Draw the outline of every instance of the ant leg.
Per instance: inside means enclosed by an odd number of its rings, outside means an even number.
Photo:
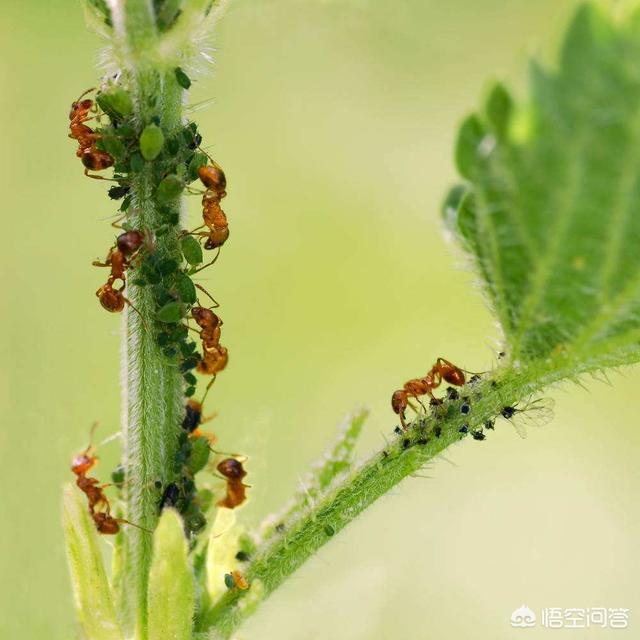
[[[210,422],[215,419],[218,415],[218,414],[219,413],[215,412],[203,418],[202,418],[200,422],[201,425]]]
[[[114,220],[111,224],[112,227],[119,229],[123,229],[123,226],[119,223],[126,218],[126,214],[122,214],[124,215],[120,216]]]
[[[108,181],[117,182],[119,181],[111,178],[106,178],[100,175],[96,174],[90,174],[88,169],[86,167],[84,170],[84,175],[90,178],[94,179]]]
[[[210,389],[214,382],[217,376],[217,374],[213,374],[211,381],[208,384],[205,390],[205,392],[203,396],[201,401],[201,405],[204,405],[204,402],[208,394]]]
[[[214,304],[214,308],[218,308],[220,306],[219,304],[207,290],[201,285],[195,282],[195,286],[208,296],[212,301]]]
[[[194,275],[199,272],[214,264],[217,260],[220,254],[221,248],[222,247],[218,247],[218,250],[215,256],[210,262],[194,271],[193,271],[191,275]]]
[[[420,413],[416,406],[411,403],[411,402],[407,400],[407,403],[410,408],[417,414],[419,414]],[[424,408],[424,406],[418,398],[414,398],[421,404]]]

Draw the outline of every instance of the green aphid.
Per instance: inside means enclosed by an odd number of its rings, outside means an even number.
[[[182,252],[186,261],[191,265],[197,265],[202,263],[203,259],[203,251],[201,245],[193,235],[185,235],[180,242]]]
[[[157,318],[160,322],[167,323],[178,323],[184,316],[184,305],[176,301],[165,304],[157,313]]]
[[[192,534],[196,534],[202,530],[206,525],[207,521],[203,514],[198,510],[192,508],[184,517],[185,528]]]
[[[158,186],[155,193],[157,200],[161,203],[166,203],[179,197],[184,188],[184,182],[176,175],[171,174],[165,177]]]
[[[190,458],[187,465],[189,472],[194,475],[203,469],[206,465],[209,459],[210,451],[209,441],[206,437],[202,436],[191,439],[192,449]]]
[[[188,342],[182,342],[180,345],[180,349],[182,354],[184,358],[191,356],[195,351],[197,347],[195,342],[190,341]],[[187,382],[191,385],[195,385],[197,381],[193,375],[194,374],[188,374],[184,376],[186,382]],[[187,375],[191,377],[187,378]]]
[[[96,97],[96,101],[102,110],[109,116],[112,121],[119,121],[129,116],[133,110],[133,103],[130,94],[122,88],[117,87],[108,91],[98,93]]]
[[[209,510],[213,503],[214,498],[214,494],[211,490],[207,489],[200,489],[197,493],[197,500],[198,504],[203,512],[205,512]]]
[[[132,153],[130,160],[130,165],[131,171],[137,173],[141,172],[144,168],[145,164],[143,156],[139,153]]]
[[[163,348],[163,353],[168,359],[172,359],[176,357],[178,353],[177,349],[174,347],[168,347],[164,349]]]
[[[144,159],[148,161],[154,160],[160,153],[164,145],[164,135],[162,129],[156,124],[150,124],[142,131],[139,142],[140,146],[140,151]]]
[[[191,81],[187,74],[179,67],[176,67],[174,70],[175,76],[178,83],[183,89],[188,90],[191,85]]]
[[[186,304],[191,305],[195,303],[197,299],[196,289],[192,279],[183,272],[179,272],[175,274],[175,288],[182,301]]]
[[[187,384],[194,385],[197,383],[197,378],[191,373],[188,373],[184,374],[183,378]],[[195,343],[190,343],[188,344],[193,344],[195,349]]]
[[[119,488],[121,488],[124,482],[125,478],[125,470],[123,465],[120,465],[114,469],[111,474],[112,483]]]
[[[164,276],[172,274],[178,270],[179,266],[178,262],[176,260],[169,258],[163,258],[158,261],[157,267],[160,273]]]
[[[184,359],[182,363],[180,364],[180,368],[181,372],[185,373],[195,368],[199,361],[199,357],[195,355]]]
[[[101,147],[115,159],[118,160],[122,158],[126,155],[127,151],[126,147],[118,137],[114,136],[105,136],[100,140],[101,144]]]

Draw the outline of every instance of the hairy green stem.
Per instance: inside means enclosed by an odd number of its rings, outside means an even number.
[[[160,325],[156,319],[156,304],[151,289],[130,284],[136,275],[135,265],[130,270],[127,294],[130,304],[125,312],[122,363],[123,401],[122,419],[125,478],[124,489],[126,519],[148,530],[154,530],[158,517],[158,495],[154,483],[159,480],[163,485],[170,482],[183,408],[184,385],[180,371],[163,353],[155,338]],[[111,4],[117,40],[127,64],[124,70],[133,97],[134,115],[140,129],[154,121],[158,121],[166,136],[175,132],[182,122],[182,92],[172,71],[163,71],[151,66],[144,58],[155,43],[156,31],[151,5],[147,0],[128,0]],[[137,639],[147,639],[147,586],[153,541],[147,531],[131,526],[124,529],[119,545],[118,567],[119,609],[127,626],[135,626]],[[155,255],[180,262],[182,258],[178,242],[179,225],[167,231],[166,218],[161,215],[156,199],[152,162],[145,162],[141,170],[131,172],[130,193],[132,202],[127,220],[134,228],[142,230],[152,239]],[[168,205],[179,211],[179,201]],[[164,232],[156,237],[155,232],[162,227]]]
[[[409,430],[373,456],[351,475],[345,478],[316,505],[293,521],[283,523],[286,529],[282,535],[264,544],[258,551],[246,574],[254,591],[231,590],[206,613],[199,625],[202,630],[212,628],[211,638],[218,640],[230,638],[233,633],[257,607],[260,601],[265,599],[322,546],[363,511],[408,476],[417,472],[444,450],[464,437],[459,430],[466,423],[470,430],[479,428],[488,420],[497,417],[503,408],[521,401],[567,375],[566,369],[536,367],[520,372],[506,366],[488,379],[463,390],[472,398],[472,413],[467,416],[460,414],[460,401],[445,403],[439,414],[419,417]],[[441,430],[436,437],[435,427]]]

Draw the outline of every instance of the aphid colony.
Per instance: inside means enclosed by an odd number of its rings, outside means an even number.
[[[424,412],[428,411],[419,396],[430,395],[430,404],[435,418],[451,416],[451,411],[459,411],[460,420],[456,428],[461,437],[470,434],[474,440],[481,441],[486,439],[486,430],[494,430],[496,416],[485,420],[479,428],[472,429],[464,418],[472,412],[473,402],[481,397],[476,385],[482,380],[482,374],[474,373],[468,380],[464,370],[443,358],[439,358],[424,377],[410,380],[404,384],[402,389],[395,391],[391,398],[392,409],[399,416],[401,425],[395,428],[396,435],[403,436],[401,443],[403,449],[407,449],[414,445],[424,445],[428,443],[430,435],[440,439],[443,431],[442,425],[436,423],[428,437],[421,433],[417,440],[407,437],[409,430],[405,413],[409,406],[419,415],[418,409],[410,400],[415,399],[421,406]],[[526,437],[525,426],[539,426],[548,422],[552,417],[552,401],[546,398],[527,403],[523,406],[515,405],[503,406],[498,414],[511,422],[520,436]],[[444,382],[452,386],[447,386],[444,398],[436,398],[433,392]],[[389,458],[389,452],[384,450],[383,459]],[[492,388],[498,385],[495,381],[491,381]],[[444,401],[449,401],[444,411]],[[460,395],[468,389],[468,394]],[[460,393],[456,387],[463,388]]]
[[[105,258],[92,262],[96,266],[109,269],[108,277],[95,294],[106,311],[119,314],[127,305],[138,313],[139,300],[144,300],[147,315],[150,299],[155,309],[155,322],[142,321],[143,330],[152,332],[165,357],[182,373],[185,386],[185,410],[172,469],[168,469],[169,482],[156,481],[152,490],[157,491],[158,512],[172,506],[182,514],[187,535],[192,537],[206,526],[205,514],[215,498],[209,489],[197,490],[195,475],[207,468],[225,483],[225,490],[217,499],[218,506],[234,509],[246,501],[244,456],[224,455],[214,450],[215,436],[199,429],[209,418],[203,418],[202,404],[218,374],[227,367],[229,350],[221,344],[222,320],[212,309],[220,305],[192,276],[216,262],[221,248],[229,236],[228,219],[220,203],[226,195],[226,178],[223,170],[201,147],[202,138],[192,121],[169,135],[162,128],[158,118],[142,124],[133,117],[133,102],[125,89],[112,83],[101,90],[90,89],[71,104],[69,136],[78,143],[77,153],[87,177],[114,182],[108,192],[110,199],[120,201],[119,218],[112,226],[120,230]],[[87,495],[89,511],[100,533],[115,534],[126,520],[112,517],[110,504],[99,481],[86,475],[98,460],[89,446],[72,464],[77,486]],[[185,191],[202,195],[202,224],[192,231],[176,230],[180,218],[179,197]],[[141,213],[146,203],[133,201],[130,192],[132,177],[144,171],[151,172],[153,185],[150,195],[155,217],[154,225]],[[194,371],[210,378],[201,402],[194,400],[197,380]],[[113,484],[121,488],[126,481],[126,470],[120,467],[112,474]],[[199,304],[198,291],[206,294],[213,304],[211,308]],[[203,250],[215,250],[214,258],[204,265]],[[108,179],[96,173],[109,168],[113,168],[113,177]],[[198,334],[198,342],[190,339],[190,330]],[[189,185],[196,181],[201,184],[200,190]],[[182,255],[181,261],[175,258],[178,247]],[[95,91],[94,98],[85,97]]]

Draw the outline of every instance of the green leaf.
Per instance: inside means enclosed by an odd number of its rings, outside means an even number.
[[[145,127],[140,136],[140,151],[145,160],[150,161],[156,158],[162,150],[164,143],[164,135],[161,128],[155,124],[150,124]]]
[[[277,524],[288,522],[295,516],[317,502],[332,486],[335,480],[350,470],[353,462],[354,450],[368,414],[367,409],[361,409],[347,416],[339,429],[338,436],[334,443],[312,467],[311,471],[300,481],[300,490],[296,492],[293,500],[282,513],[269,516],[270,525],[264,527],[263,539],[267,539],[277,534]]]
[[[631,21],[616,23],[608,13],[589,3],[579,8],[568,30],[557,70],[548,71],[533,63],[530,76],[531,94],[527,109],[514,104],[505,88],[498,84],[490,93],[485,109],[467,119],[461,127],[456,150],[456,164],[468,184],[451,192],[445,204],[445,218],[478,266],[491,304],[501,324],[512,359],[523,363],[555,358],[582,363],[586,371],[640,360],[640,151],[640,40],[637,27]]]
[[[87,640],[115,640],[123,638],[117,619],[99,545],[98,534],[88,512],[84,497],[79,490],[67,484],[64,488],[63,503],[63,518],[67,557],[70,571],[77,617]]]
[[[184,534],[182,521],[177,513],[171,509],[164,509],[155,532],[153,542],[153,556],[149,575],[148,594],[148,637],[157,640],[191,640],[192,628],[192,620],[194,612],[194,584],[188,556],[188,546]]]
[[[236,555],[239,548],[239,540],[242,530],[236,523],[236,510],[220,507],[217,512],[209,537],[206,561],[207,587],[210,598],[214,601],[227,590],[224,579],[225,574],[239,567]]]
[[[194,236],[186,235],[180,241],[182,251],[186,261],[191,265],[197,265],[203,262],[203,253],[201,245]]]

